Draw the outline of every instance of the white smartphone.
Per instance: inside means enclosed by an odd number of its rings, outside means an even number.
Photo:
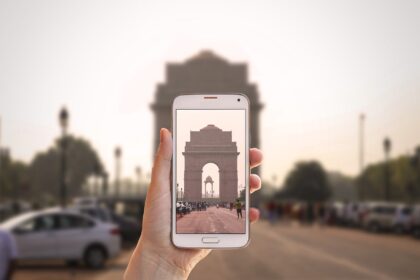
[[[250,239],[249,202],[249,100],[244,94],[220,94],[200,95],[179,95],[173,102],[173,140],[172,201],[172,230],[171,237],[174,245],[183,248],[238,248],[246,246]]]

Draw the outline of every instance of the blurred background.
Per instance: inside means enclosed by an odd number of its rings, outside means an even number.
[[[262,220],[252,227],[251,242],[247,249],[214,252],[193,270],[190,279],[360,279],[418,279],[420,275],[420,164],[420,34],[420,3],[416,1],[331,1],[47,1],[0,1],[0,215],[1,229],[16,238],[18,262],[12,279],[121,279],[134,245],[141,232],[141,218],[160,127],[170,127],[172,101],[177,95],[201,92],[242,92],[251,99],[251,144],[264,151],[264,165],[256,170],[263,179],[263,189],[252,196],[252,205],[261,209]]]

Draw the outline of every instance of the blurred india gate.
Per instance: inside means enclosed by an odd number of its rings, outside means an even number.
[[[247,63],[231,63],[210,51],[206,50],[190,58],[184,63],[168,63],[166,69],[166,83],[158,84],[155,96],[155,100],[151,107],[155,115],[154,150],[155,152],[159,143],[159,131],[161,127],[171,128],[172,124],[171,108],[174,98],[179,95],[184,95],[202,93],[219,93],[217,94],[241,93],[247,95],[250,101],[250,130],[251,134],[250,147],[260,147],[259,116],[262,106],[259,100],[259,95],[256,85],[248,82]],[[260,173],[257,169],[254,173]]]

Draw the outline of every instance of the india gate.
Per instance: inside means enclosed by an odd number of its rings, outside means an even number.
[[[190,131],[190,141],[186,142],[185,151],[182,153],[185,158],[184,181],[184,201],[191,202],[203,201],[202,190],[202,173],[204,165],[208,163],[213,163],[218,166],[220,179],[219,201],[224,202],[234,202],[238,195],[238,185],[237,158],[239,154],[236,143],[232,141],[232,131],[225,131],[212,124],[210,124],[198,131]]]
[[[250,147],[260,147],[259,130],[259,116],[262,106],[259,100],[259,95],[256,85],[248,82],[248,69],[246,63],[231,63],[210,51],[203,51],[187,60],[183,63],[169,63],[166,67],[166,82],[158,84],[154,102],[151,107],[155,115],[154,152],[159,144],[159,131],[161,127],[171,128],[172,124],[171,108],[174,98],[179,95],[184,95],[202,93],[215,93],[220,94],[227,93],[241,93],[247,95],[250,101]],[[258,169],[252,172],[258,173]]]

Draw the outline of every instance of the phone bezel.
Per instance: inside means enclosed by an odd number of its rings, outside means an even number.
[[[176,233],[176,142],[176,110],[181,109],[216,109],[241,109],[245,110],[245,151],[249,151],[249,99],[244,95],[239,93],[217,94],[211,94],[181,95],[175,98],[172,108],[172,119],[173,147],[172,168],[173,166],[171,193],[172,193],[171,214],[171,238],[174,245],[181,248],[209,248],[213,249],[234,248],[239,248],[247,246],[250,240],[249,201],[249,176],[250,172],[249,161],[249,152],[245,153],[245,185],[246,193],[245,198],[246,220],[245,233],[241,234],[235,234],[231,233],[225,234],[184,234]],[[203,243],[202,239],[208,237],[220,239],[218,243]],[[238,103],[238,97],[240,100]]]

